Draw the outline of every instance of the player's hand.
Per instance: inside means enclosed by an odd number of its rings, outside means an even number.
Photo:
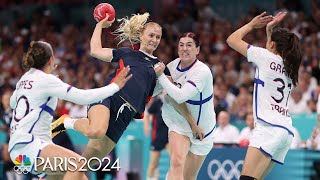
[[[110,27],[115,20],[115,17],[113,20],[109,21],[108,22],[109,15],[110,14],[106,13],[106,17],[104,19],[97,23],[97,24],[101,24],[102,26],[102,28],[106,28]]]
[[[162,75],[165,69],[165,67],[164,63],[160,62],[158,62],[158,63],[154,65],[154,69],[157,76],[158,77]]]
[[[133,75],[132,74],[128,75],[129,71],[130,71],[130,67],[128,66],[124,68],[123,68],[120,72],[115,78],[113,82],[118,85],[120,89],[124,87],[124,86],[127,82]]]
[[[253,28],[260,28],[265,26],[270,22],[274,19],[273,18],[272,15],[268,15],[266,14],[268,13],[264,12],[259,15],[255,17],[250,21],[252,22],[247,23]]]
[[[202,130],[198,125],[195,124],[191,126],[191,127],[193,134],[194,138],[199,139],[201,142],[203,140],[204,136],[204,134]]]
[[[266,27],[267,31],[271,31],[274,27],[284,19],[287,14],[287,12],[280,12],[275,16],[273,17],[272,21],[269,22]]]

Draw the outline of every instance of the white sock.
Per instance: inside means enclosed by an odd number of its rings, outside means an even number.
[[[64,127],[67,129],[74,129],[74,124],[78,119],[69,118],[65,118],[64,121]]]

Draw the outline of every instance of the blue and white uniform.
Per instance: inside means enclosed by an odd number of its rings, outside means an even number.
[[[168,64],[167,66],[170,71],[174,84],[171,83],[164,74],[158,78],[161,86],[165,89],[169,96],[173,98],[178,103],[186,102],[187,107],[197,124],[203,131],[206,137],[201,141],[193,137],[192,131],[190,126],[186,119],[178,113],[172,105],[168,102],[164,102],[162,115],[164,121],[169,128],[169,132],[173,131],[190,138],[191,143],[190,151],[197,155],[207,155],[213,147],[213,133],[216,123],[216,118],[213,101],[213,81],[212,74],[208,66],[196,59],[189,67],[182,69],[180,65],[181,61],[178,58]]]
[[[269,156],[270,156],[273,161],[282,164],[291,144],[292,139],[294,135],[293,132],[292,121],[288,111],[288,98],[293,87],[292,81],[286,74],[282,57],[272,53],[266,49],[252,46],[249,45],[247,53],[248,62],[253,62],[256,66],[255,83],[253,97],[253,108],[255,123],[255,128],[249,146],[256,147]]]
[[[34,159],[40,155],[40,151],[48,144],[52,144],[51,135],[51,124],[53,117],[53,113],[57,105],[58,98],[80,104],[87,104],[100,101],[100,100],[110,96],[119,91],[119,87],[114,83],[107,87],[107,86],[101,88],[86,90],[81,90],[73,87],[61,81],[60,79],[53,75],[44,73],[44,72],[34,68],[32,68],[24,74],[18,82],[15,90],[10,99],[10,105],[13,110],[13,118],[10,125],[11,135],[9,143],[9,152],[13,163],[19,155],[26,155],[30,160],[32,168],[28,169],[33,173],[38,174],[33,171]]]

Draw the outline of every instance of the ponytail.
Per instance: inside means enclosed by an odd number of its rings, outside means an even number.
[[[24,69],[29,69],[33,67],[33,68],[42,69],[52,56],[52,50],[51,45],[45,42],[41,41],[33,41],[30,43],[30,47],[29,47],[27,52],[23,58],[22,65]]]
[[[118,44],[119,44],[128,39],[129,40],[131,44],[136,44],[140,42],[140,35],[143,31],[150,15],[148,14],[150,13],[146,13],[142,14],[134,14],[129,20],[128,17],[117,20],[122,23],[120,24],[119,28],[114,31],[114,34],[116,34],[118,39],[120,40]]]
[[[280,55],[282,57],[286,73],[287,76],[292,79],[293,85],[296,86],[298,82],[298,73],[302,58],[302,54],[301,45],[298,37],[293,33],[289,32],[289,30],[281,28],[278,28],[274,29],[271,36],[271,40],[275,42],[276,46],[276,50]]]

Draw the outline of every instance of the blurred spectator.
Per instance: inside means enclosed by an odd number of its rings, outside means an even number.
[[[217,118],[219,126],[216,130],[214,138],[214,144],[236,144],[238,143],[239,131],[236,127],[230,124],[230,118],[229,113],[225,111],[221,111],[218,115],[218,118]]]
[[[306,146],[307,148],[316,150],[320,150],[320,136],[319,131],[320,131],[318,127],[314,128],[314,129],[311,136],[307,141]]]
[[[247,114],[247,115],[245,119],[246,119],[246,124],[247,126],[241,130],[239,138],[239,146],[243,147],[247,147],[249,145],[251,136],[252,136],[253,131],[254,127],[254,117],[252,113],[251,113]]]
[[[307,148],[316,150],[320,150],[320,116],[318,113],[317,120],[318,120],[316,126],[313,130],[311,135],[308,140],[307,139],[306,146]]]
[[[236,119],[237,120],[245,120],[245,116],[247,115],[248,111],[252,111],[252,109],[250,109],[252,106],[252,95],[250,94],[246,91],[241,91],[241,93],[237,96],[235,101],[234,101],[232,105],[229,109],[230,114],[234,116]]]
[[[10,90],[6,90],[2,95],[1,101],[0,112],[0,119],[2,123],[2,125],[0,128],[0,130],[5,132],[6,134],[6,141],[3,145],[2,151],[1,154],[2,159],[4,162],[4,171],[2,172],[6,173],[1,176],[5,178],[5,179],[14,180],[22,180],[24,175],[20,175],[16,173],[13,169],[14,165],[9,155],[8,150],[8,144],[10,136],[10,124],[12,119],[13,113],[13,112],[10,106],[10,98],[13,92]]]
[[[291,114],[308,113],[310,112],[310,110],[307,105],[307,101],[301,97],[303,97],[303,96],[302,92],[300,88],[296,87],[295,89],[294,87],[290,95],[288,104],[289,108],[289,113]]]
[[[319,93],[317,105],[317,113],[319,117],[320,115],[320,93]]]

